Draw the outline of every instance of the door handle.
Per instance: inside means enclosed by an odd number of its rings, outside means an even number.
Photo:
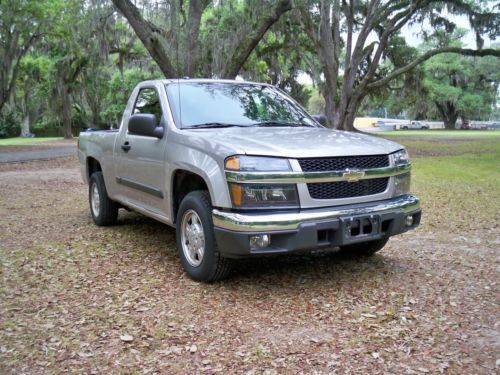
[[[131,148],[131,146],[129,142],[127,140],[122,146],[121,144],[121,148],[126,152],[128,152]]]

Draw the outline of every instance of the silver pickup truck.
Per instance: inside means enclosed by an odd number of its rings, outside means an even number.
[[[183,268],[192,279],[203,281],[219,280],[227,275],[235,258],[282,254],[322,248],[336,248],[354,255],[370,255],[382,249],[389,237],[419,226],[421,214],[418,198],[410,194],[410,163],[407,152],[401,145],[390,141],[357,133],[336,131],[325,128],[308,115],[302,107],[276,87],[266,84],[222,80],[176,79],[141,82],[134,90],[125,109],[119,129],[81,132],[79,139],[79,157],[82,175],[89,186],[90,210],[94,223],[100,226],[115,224],[120,207],[136,211],[176,228],[177,245]]]

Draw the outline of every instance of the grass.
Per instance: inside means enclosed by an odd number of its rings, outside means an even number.
[[[390,132],[384,132],[383,136],[393,137],[391,136],[402,137],[421,137],[434,137],[457,138],[467,138],[500,137],[500,131],[494,130],[398,130]]]
[[[463,139],[457,138],[453,139],[449,138],[441,138],[425,139],[425,137],[417,138],[409,136],[409,137],[395,139],[388,137],[387,138],[402,144],[409,150],[411,157],[420,156],[444,156],[461,155],[496,154],[500,154],[500,139],[494,137],[490,138],[485,138]]]
[[[473,187],[479,185],[490,185],[493,187],[500,188],[499,180],[500,182],[500,167],[499,163],[500,157],[500,152],[494,153],[467,154],[451,156],[428,158],[414,158],[412,162],[417,173],[415,179],[419,179],[422,183],[431,184],[437,183],[442,184],[452,184],[456,183],[461,184],[463,188]]]
[[[61,140],[64,138],[58,137],[37,137],[33,138],[15,137],[17,138],[12,138],[0,139],[0,146],[22,146],[37,145],[44,142]]]

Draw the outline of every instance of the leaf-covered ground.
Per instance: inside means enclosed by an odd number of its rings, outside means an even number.
[[[444,153],[414,159],[414,191],[422,198],[424,213],[422,225],[415,231],[393,238],[382,252],[369,259],[354,260],[326,254],[255,260],[242,263],[230,280],[209,285],[192,282],[183,274],[175,248],[174,230],[135,213],[121,212],[119,226],[98,229],[90,221],[86,188],[81,181],[76,160],[72,158],[0,166],[0,373],[201,373],[301,373],[376,374],[489,374],[497,372],[500,355],[498,265],[500,172],[498,143],[485,153],[470,153],[470,144],[448,156]],[[434,143],[432,149],[449,148],[449,142]],[[477,150],[483,150],[483,140],[473,141]],[[407,144],[417,150],[419,140]]]

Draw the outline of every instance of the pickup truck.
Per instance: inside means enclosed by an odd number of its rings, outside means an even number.
[[[88,183],[90,211],[95,225],[104,226],[116,224],[119,208],[133,210],[176,228],[176,239],[180,260],[188,276],[195,280],[209,282],[227,277],[234,259],[255,256],[276,255],[321,249],[334,249],[354,255],[370,255],[382,249],[390,237],[419,226],[421,212],[418,198],[410,194],[410,160],[403,146],[387,140],[358,133],[338,131],[323,127],[292,99],[273,85],[240,81],[200,79],[174,79],[141,82],[133,91],[124,112],[119,129],[81,132],[79,139],[79,157],[83,179]]]
[[[426,123],[419,121],[412,121],[409,123],[405,124],[401,126],[401,129],[405,130],[414,129],[427,130],[429,129],[429,125]]]

